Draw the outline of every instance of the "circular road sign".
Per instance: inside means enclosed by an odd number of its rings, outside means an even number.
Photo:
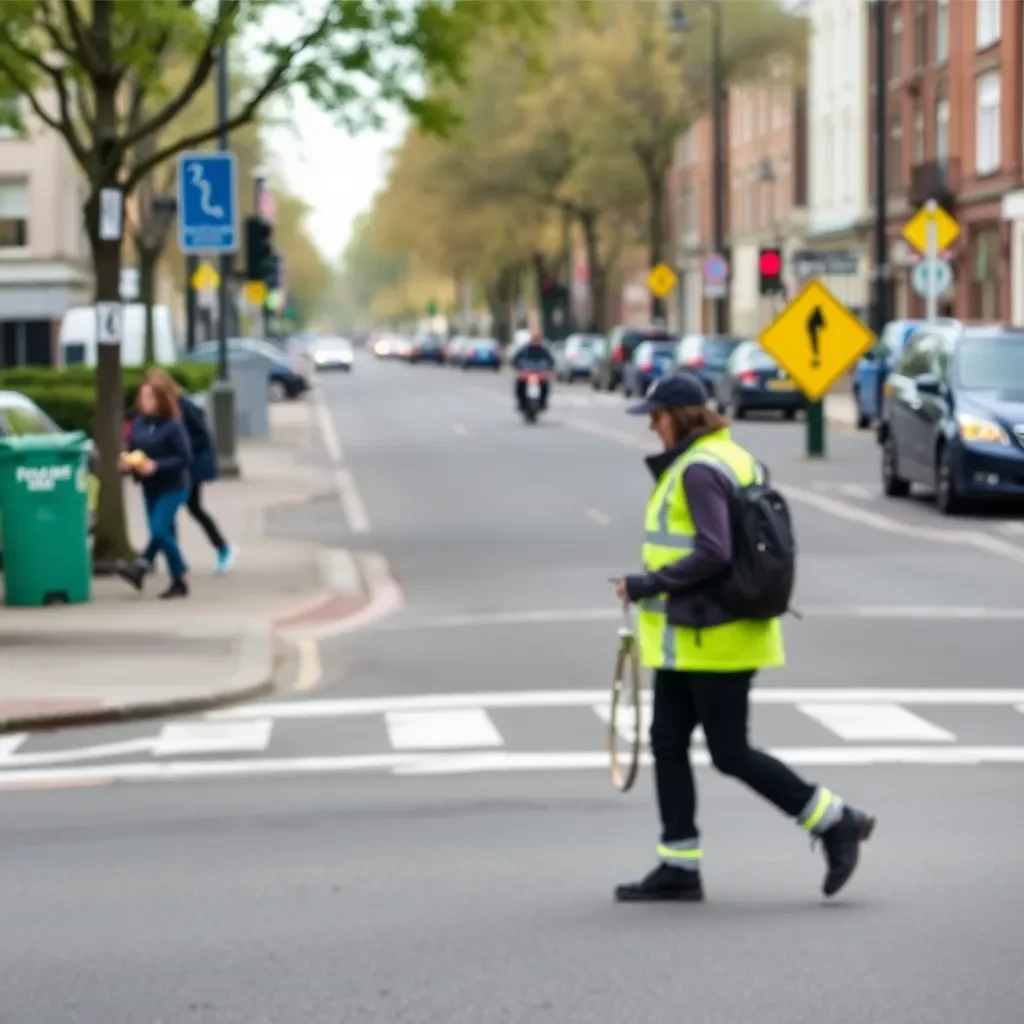
[[[721,285],[726,283],[729,273],[729,265],[723,256],[716,254],[710,254],[703,260],[702,271],[705,284],[712,285]]]
[[[914,266],[911,279],[914,290],[918,295],[924,296],[941,294],[949,288],[953,281],[953,272],[948,262],[938,259],[934,260],[923,260]]]

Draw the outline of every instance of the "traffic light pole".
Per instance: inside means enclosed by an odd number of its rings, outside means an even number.
[[[224,478],[237,478],[240,474],[237,452],[237,404],[235,388],[229,374],[228,331],[229,310],[231,293],[229,286],[233,262],[231,254],[222,254],[220,259],[218,379],[210,389],[211,424],[217,450],[219,475]],[[219,49],[217,76],[217,115],[220,128],[218,147],[222,153],[230,148],[227,129],[229,96],[228,48],[226,40]]]

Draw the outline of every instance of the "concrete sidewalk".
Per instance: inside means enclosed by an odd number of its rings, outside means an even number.
[[[361,610],[367,602],[366,586],[353,559],[309,545],[267,538],[263,516],[270,507],[314,500],[334,492],[329,472],[296,463],[296,453],[313,445],[314,411],[312,400],[273,406],[271,441],[241,444],[242,479],[218,481],[205,490],[205,503],[227,538],[241,550],[229,575],[216,576],[214,550],[186,512],[179,517],[179,532],[190,571],[191,595],[184,600],[160,601],[156,595],[167,585],[162,564],[141,595],[117,577],[95,577],[91,604],[27,609],[0,608],[0,731],[198,710],[257,696],[286,685],[295,660],[294,643],[279,631],[311,618],[322,624],[325,613],[337,619]],[[140,493],[129,484],[125,494],[131,540],[138,549],[145,545],[146,531]]]

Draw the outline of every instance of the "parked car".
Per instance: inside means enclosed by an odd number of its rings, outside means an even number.
[[[270,400],[275,401],[298,398],[311,388],[311,381],[284,352],[258,339],[235,338],[228,340],[228,355],[231,360],[242,360],[254,352],[268,359],[268,385]],[[219,342],[205,342],[184,357],[184,361],[211,364],[217,363],[219,356]]]
[[[350,341],[344,338],[336,337],[327,337],[318,339],[309,345],[307,349],[317,370],[325,371],[332,369],[338,369],[348,372],[352,371],[354,358],[353,347]]]
[[[786,419],[794,419],[799,411],[807,409],[808,400],[793,381],[770,355],[755,341],[747,340],[740,343],[733,352],[724,371],[720,374],[716,382],[714,397],[718,410],[734,419],[742,419],[751,411],[780,411]]]
[[[500,348],[495,340],[484,338],[467,339],[461,350],[459,364],[463,370],[478,368],[490,369],[494,371],[500,370],[502,365],[502,357]]]
[[[440,337],[433,334],[422,334],[415,339],[410,356],[410,361],[414,363],[427,362],[432,362],[439,365],[445,363],[445,354]]]
[[[573,334],[566,338],[559,353],[556,354],[556,379],[569,384],[578,379],[589,379],[591,369],[595,356],[600,351],[604,336],[592,334]]]
[[[62,429],[33,401],[17,391],[0,391],[0,437],[39,435],[61,433]],[[90,439],[87,466],[87,495],[89,515],[89,528],[91,533],[99,492],[99,455],[94,443]]]
[[[657,342],[645,341],[636,347],[632,357],[625,366],[623,372],[623,392],[626,398],[644,395],[652,383],[673,368],[676,345],[674,341]]]
[[[449,342],[446,348],[445,355],[445,360],[448,365],[454,367],[460,367],[464,350],[469,340],[465,336],[455,335]]]
[[[607,338],[607,350],[593,360],[590,375],[592,387],[596,390],[614,391],[622,384],[624,367],[631,359],[636,348],[645,341],[665,342],[675,340],[664,328],[654,327],[641,328],[621,326],[614,329]]]
[[[1024,328],[999,325],[970,325],[954,320],[941,320],[917,326],[904,344],[899,360],[887,379],[879,435],[882,448],[882,478],[884,493],[891,497],[907,496],[915,483],[933,490],[939,512],[953,515],[973,501],[1024,500]]]
[[[683,337],[676,348],[675,365],[699,376],[711,396],[714,394],[718,378],[724,371],[732,355],[743,339],[738,337],[700,334],[692,334]]]
[[[875,346],[859,360],[854,372],[852,388],[855,402],[858,428],[867,429],[880,418],[883,392],[886,379],[899,359],[904,343],[914,329],[923,323],[919,320],[896,320],[886,324]]]

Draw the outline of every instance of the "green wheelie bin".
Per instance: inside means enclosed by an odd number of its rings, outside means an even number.
[[[88,439],[83,432],[0,437],[0,527],[2,534],[5,601],[8,606],[29,607],[60,603],[86,603],[91,596],[91,558],[88,535]]]

